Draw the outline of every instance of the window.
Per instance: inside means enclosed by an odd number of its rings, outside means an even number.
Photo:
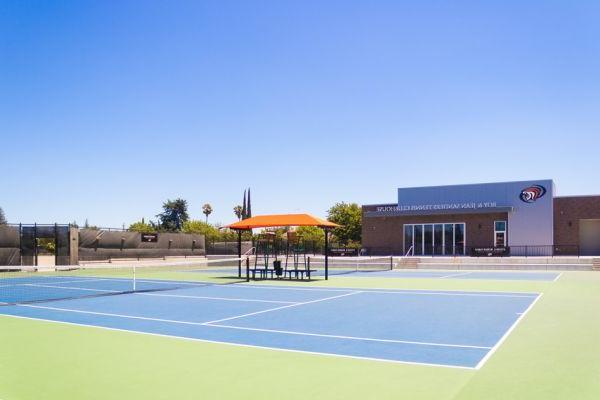
[[[494,224],[494,246],[497,247],[504,247],[506,246],[506,242],[507,226],[506,221],[495,221]]]
[[[424,255],[432,255],[433,253],[433,225],[429,224],[425,224],[427,225],[424,225]]]
[[[412,254],[413,238],[413,225],[404,225],[404,254],[405,254],[410,251]]]
[[[443,254],[444,242],[443,229],[444,225],[442,224],[435,224],[434,227],[434,255],[441,255]]]
[[[452,224],[445,224],[444,227],[444,254],[449,255],[455,254],[454,253],[454,225]]]
[[[414,250],[413,248],[414,255],[422,255],[423,253],[423,225],[414,225]]]
[[[465,255],[465,223],[440,223],[438,224],[408,224],[404,225],[404,250],[405,254],[414,255]]]
[[[463,255],[464,253],[465,239],[465,224],[454,224],[455,233],[454,237],[455,249],[455,254],[458,255]]]

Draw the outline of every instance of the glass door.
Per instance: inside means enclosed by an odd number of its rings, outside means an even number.
[[[497,247],[506,247],[506,221],[495,221],[494,226],[494,246]]]
[[[404,255],[414,255],[413,238],[413,225],[404,225]]]
[[[454,229],[455,233],[454,237],[455,253],[457,255],[464,255],[465,241],[465,224],[459,223],[461,224],[454,224]]]
[[[433,253],[433,225],[429,224],[425,224],[423,227],[424,237],[423,244],[424,242],[424,255],[432,255]]]
[[[443,224],[435,224],[434,227],[434,255],[441,255],[443,254],[444,246],[444,234],[443,230],[444,226]]]
[[[423,225],[414,225],[414,255],[423,255]]]
[[[465,223],[437,223],[435,224],[408,224],[404,225],[404,254],[413,255],[465,255]]]
[[[453,255],[454,253],[454,225],[452,224],[444,224],[444,254],[447,255]]]

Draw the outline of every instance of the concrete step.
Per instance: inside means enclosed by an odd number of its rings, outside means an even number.
[[[600,271],[600,258],[595,258],[594,260],[593,258],[592,269],[592,270],[596,271]]]

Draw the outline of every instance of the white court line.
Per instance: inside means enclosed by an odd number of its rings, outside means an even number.
[[[217,285],[207,282],[200,281],[194,282],[147,279],[136,279],[137,282],[150,283],[174,283],[180,285],[188,285],[198,287],[215,286],[225,288],[235,288],[277,290],[310,291],[333,292],[344,292],[360,290],[361,292],[370,293],[399,294],[422,295],[465,296],[498,297],[514,297],[518,298],[527,297],[536,297],[538,293],[530,293],[524,292],[522,294],[499,292],[468,292],[451,290],[437,291],[430,291],[430,289],[400,289],[378,288],[338,288],[316,287],[302,286],[280,285],[276,286],[258,285]],[[131,279],[125,278],[118,278],[102,278],[97,280],[114,281],[131,281]],[[92,280],[81,279],[82,282],[88,282]],[[472,273],[472,270],[467,273]]]
[[[135,282],[152,283],[172,283],[179,285],[187,285],[200,287],[213,285],[212,283],[203,281],[182,281],[178,280],[158,279],[137,278]],[[80,279],[69,282],[70,283],[88,282],[97,281],[108,281],[125,282],[129,282],[133,281],[133,277],[121,277],[99,278],[95,278],[91,275],[90,279],[83,277]],[[65,278],[56,276],[54,277],[48,277],[51,278]],[[63,281],[57,283],[68,283]]]
[[[62,281],[56,282],[59,284],[74,283],[89,282],[114,280],[112,279],[96,278],[98,279],[82,279],[66,281]],[[0,287],[8,287],[23,286],[27,286],[34,285],[37,283],[16,283],[14,284],[0,285]],[[44,276],[39,278],[60,278],[58,277],[47,277]]]
[[[400,290],[396,291],[387,291],[383,290],[375,291],[368,291],[362,290],[363,293],[374,294],[389,294],[412,295],[421,295],[444,296],[455,296],[478,297],[494,297],[517,298],[534,298],[538,295],[531,294],[527,294],[519,295],[515,294],[505,295],[498,293],[467,293],[437,292],[433,292],[405,291]]]
[[[531,298],[533,295],[503,295],[497,292],[483,293],[459,293],[414,291],[403,291],[402,290],[389,292],[383,291],[357,291],[327,298],[301,303],[296,303],[280,307],[223,319],[201,323],[141,317],[76,310],[40,306],[24,305],[18,305],[26,307],[52,309],[62,311],[91,314],[112,316],[126,318],[167,322],[190,325],[203,325],[210,326],[219,322],[235,319],[266,312],[274,311],[299,305],[307,304],[360,293],[379,293],[402,294],[435,295],[447,295],[511,297],[520,297]],[[520,316],[506,333],[477,365],[475,369],[481,368],[484,364],[499,347],[518,323],[533,306],[542,295],[539,294],[525,312]],[[276,289],[287,289],[284,287],[244,286],[238,286],[242,287]],[[423,365],[446,366],[442,364],[435,364],[413,363],[419,365]],[[303,290],[323,290],[314,288],[293,288]],[[330,291],[344,291],[341,289],[327,290]],[[391,361],[393,362],[408,363],[401,361]],[[469,367],[457,367],[461,368],[474,369]],[[317,354],[329,354],[327,353],[314,353]],[[249,346],[252,347],[262,347],[260,346]],[[385,362],[390,360],[381,360]],[[226,343],[224,342],[215,342],[218,343]]]
[[[121,314],[110,313],[89,311],[57,307],[46,306],[27,304],[16,304],[17,307],[23,307],[41,309],[46,309],[50,310],[84,314],[96,315],[130,319],[153,321],[187,325],[191,325],[200,326],[205,324],[201,322],[196,322],[176,320],[155,318]]]
[[[367,341],[387,343],[405,344],[442,347],[461,348],[469,348],[490,350],[493,347],[486,346],[464,345],[428,342],[412,341],[388,339],[381,339],[349,336],[321,334],[302,332],[281,330],[277,330],[257,328],[252,328],[226,325],[206,323],[206,326],[242,330],[276,333],[304,336],[322,337],[327,338],[342,339],[362,341]]]
[[[114,328],[102,326],[54,320],[42,318],[30,317],[6,314],[0,314],[0,317],[5,317],[60,324],[97,329],[135,334],[152,336],[173,339],[200,342],[238,347],[256,349],[268,350],[304,354],[335,357],[360,360],[383,362],[395,364],[399,364],[420,366],[439,367],[468,370],[475,371],[474,367],[446,364],[442,364],[419,362],[396,360],[370,357],[354,356],[341,354],[303,350],[299,350],[237,343],[179,336],[140,331],[118,328]]]
[[[206,296],[177,295],[170,294],[166,294],[133,292],[132,294],[149,296],[166,297],[182,298],[203,299],[225,301],[252,302],[283,304],[295,304],[298,302],[251,299],[233,298],[229,298]],[[25,286],[41,287],[62,289],[75,290],[89,291],[111,293],[122,293],[125,291],[119,290],[97,289],[77,287],[53,285],[35,284],[28,284]]]
[[[124,291],[121,291],[103,289],[99,289],[85,288],[69,286],[52,285],[38,284],[27,284],[23,286],[27,286],[38,287],[52,288],[63,289],[73,290],[92,291],[97,292],[116,293],[120,293]]]
[[[437,278],[439,279],[443,279],[453,277],[467,275],[473,273],[471,272],[464,272],[460,273],[456,273],[439,277]]]
[[[61,311],[76,313],[95,315],[107,316],[120,318],[146,320],[151,321],[200,326],[244,317],[278,310],[301,305],[309,304],[332,299],[351,295],[361,293],[359,292],[346,293],[347,294],[320,299],[307,302],[289,304],[287,305],[260,311],[206,322],[196,322],[176,320],[145,317],[123,314],[108,313],[57,307],[26,304],[15,304],[19,307],[23,307]]]
[[[307,291],[312,291],[335,292],[347,292],[351,290],[356,290],[351,288],[346,289],[342,288],[325,288],[303,286],[279,285],[275,286],[255,285],[251,284],[249,285],[223,285],[219,287],[228,288],[234,288],[257,289],[280,290]]]
[[[562,276],[563,272],[561,272],[555,277],[556,278],[552,281],[555,282]]]
[[[225,325],[221,325],[209,322],[198,322],[175,320],[156,318],[136,316],[121,314],[110,313],[89,311],[56,307],[25,304],[17,306],[22,307],[41,309],[46,309],[56,311],[63,311],[77,313],[106,316],[121,318],[141,320],[198,326],[203,326],[232,329],[277,333],[304,336],[321,337],[339,339],[388,343],[405,344],[428,346],[482,349],[489,350],[493,348],[487,346],[465,345],[441,343],[412,341],[358,337],[310,333],[291,331],[240,327]],[[272,311],[275,309],[265,310]],[[279,309],[286,307],[280,307]]]
[[[499,292],[469,292],[449,290],[439,291],[431,291],[431,289],[401,289],[379,288],[331,288],[303,287],[285,286],[287,285],[275,286],[245,285],[218,285],[219,287],[228,288],[262,289],[273,290],[288,290],[311,291],[320,291],[343,292],[354,291],[358,290],[364,293],[375,294],[381,293],[384,294],[397,294],[420,295],[462,296],[489,297],[528,298],[535,298],[539,294],[524,292],[522,294]]]
[[[262,329],[256,328],[248,328],[225,325],[221,325],[209,322],[198,322],[175,320],[146,317],[109,313],[80,310],[57,307],[24,304],[18,306],[41,309],[47,309],[57,311],[63,311],[77,313],[106,316],[130,319],[149,320],[149,321],[170,323],[187,325],[202,326],[243,330],[269,332],[295,335],[343,339],[365,341],[388,343],[407,344],[444,347],[468,348],[483,349],[489,350],[493,348],[485,346],[464,345],[441,343],[426,342],[371,338],[347,336],[308,333],[291,331]]]
[[[278,304],[296,304],[297,302],[286,301],[266,300],[255,299],[235,298],[216,297],[208,296],[203,296],[181,295],[166,294],[150,293],[133,293],[136,295],[152,296],[163,297],[186,298],[195,299],[202,299],[215,300],[226,301],[249,302],[271,303]]]
[[[503,343],[514,329],[515,329],[518,324],[526,315],[533,307],[542,296],[544,293],[540,293],[535,299],[527,308],[516,320],[500,339],[493,347],[480,361],[476,366],[475,369],[479,370],[489,359],[497,350]]]
[[[359,294],[364,292],[358,291],[354,291],[349,293],[344,294],[305,302],[296,303],[284,306],[269,309],[235,316],[206,322],[205,325],[214,324],[221,322],[247,317],[288,308],[320,302],[326,301],[338,298]]]
[[[150,283],[167,283],[181,285],[197,286],[198,287],[210,286],[212,284],[211,283],[199,281],[198,282],[186,281],[175,280],[155,279],[141,279],[137,278],[135,282]],[[228,285],[224,285],[222,286],[226,286]]]
[[[132,292],[131,294],[148,296],[182,298],[200,299],[226,301],[249,302],[269,303],[278,304],[297,304],[297,302],[268,300],[235,298],[230,298],[207,296],[176,295],[170,294],[146,293],[140,292]],[[28,284],[24,286],[52,288],[72,290],[87,291],[110,293],[123,293],[128,291],[119,290],[97,289],[67,286],[36,284]],[[1,304],[8,304],[6,303],[0,303]]]

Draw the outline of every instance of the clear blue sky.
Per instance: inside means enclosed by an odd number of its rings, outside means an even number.
[[[596,1],[259,1],[130,1],[4,1],[0,6],[0,203],[11,222],[84,222],[113,227],[159,213],[163,200],[182,197],[189,201],[192,216],[200,219],[202,203],[213,204],[212,221],[226,223],[235,219],[231,207],[240,203],[244,187],[252,186],[254,214],[307,211],[322,216],[335,201],[375,203],[396,201],[396,187],[543,178],[554,178],[559,195],[600,193],[600,2]]]

